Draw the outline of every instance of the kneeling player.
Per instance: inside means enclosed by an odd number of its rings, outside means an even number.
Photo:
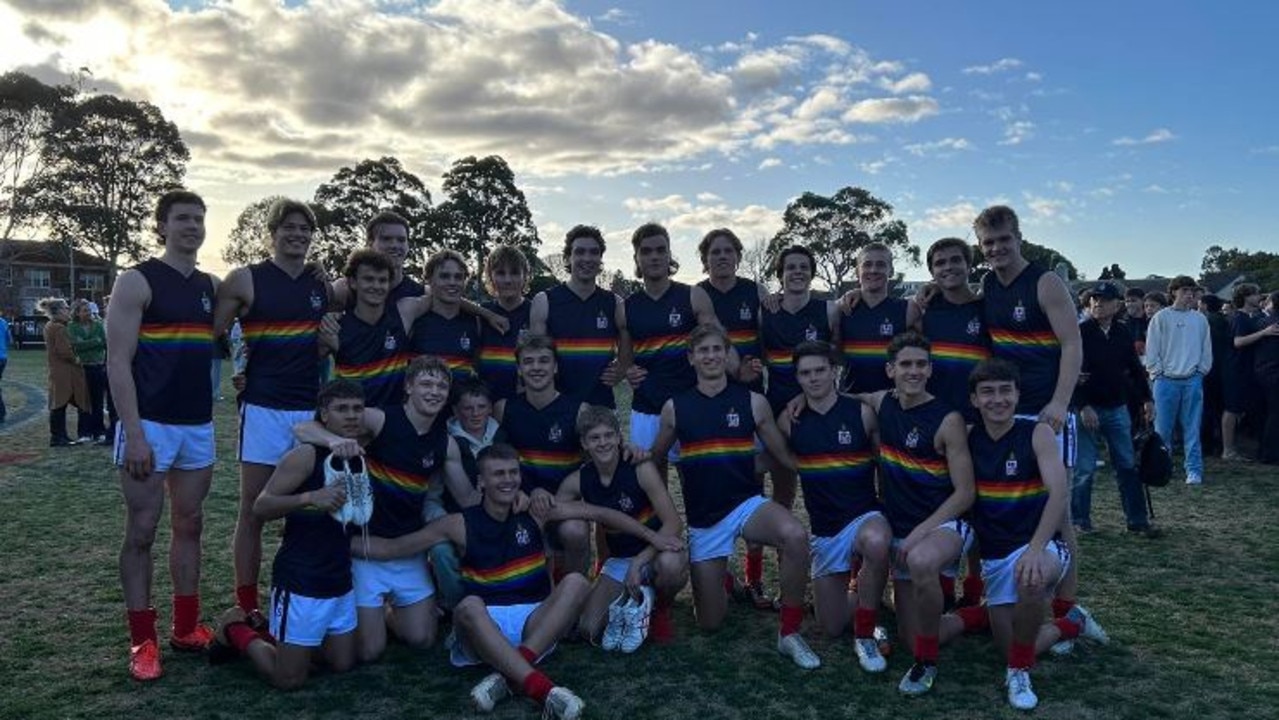
[[[662,476],[651,461],[633,465],[622,461],[620,425],[613,411],[597,406],[587,406],[578,418],[577,429],[589,461],[563,481],[556,495],[557,503],[582,500],[587,503],[616,510],[669,537],[678,538],[683,526]],[[673,638],[670,610],[674,597],[687,581],[688,563],[683,552],[664,552],[624,533],[610,531],[605,533],[609,556],[595,582],[579,623],[579,631],[593,642],[604,628],[606,616],[610,627],[615,626],[614,613],[635,615],[642,603],[610,607],[624,589],[631,598],[641,598],[644,587],[653,587],[656,596],[652,608],[650,632],[655,642],[667,642]],[[630,616],[616,619],[621,636],[616,639],[627,652],[636,649],[644,637],[642,625],[649,620]],[[611,649],[606,637],[605,649]]]
[[[1015,366],[1005,360],[995,359],[981,362],[969,378],[971,400],[981,414],[981,422],[971,429],[969,440],[976,481],[976,499],[972,515],[980,549],[991,627],[997,642],[1007,653],[1006,683],[1009,703],[1016,709],[1031,710],[1038,704],[1028,673],[1034,664],[1037,637],[1042,647],[1054,638],[1042,638],[1041,623],[1056,587],[1070,567],[1071,553],[1059,534],[1066,519],[1067,496],[1066,473],[1051,426],[1014,416],[1019,398],[1019,375]],[[1076,605],[1067,616],[1054,623],[1063,638],[1081,636],[1101,642],[1107,639],[1082,607]]]
[[[295,689],[304,684],[317,649],[334,671],[346,671],[355,664],[356,605],[352,579],[350,545],[344,526],[329,514],[346,502],[345,484],[326,485],[326,467],[335,459],[327,449],[304,444],[286,453],[253,505],[253,511],[262,522],[285,516],[283,539],[274,561],[270,616],[270,637],[249,627],[244,610],[237,606],[224,613],[217,637],[219,643],[233,647],[249,657],[258,671],[279,689]],[[353,381],[339,380],[328,384],[318,396],[321,420],[330,432],[352,439],[361,435],[364,407],[362,387]]]
[[[457,667],[485,663],[498,671],[482,680],[470,693],[477,709],[488,713],[514,686],[545,707],[547,717],[579,718],[585,703],[568,689],[556,686],[533,666],[577,620],[590,588],[584,576],[571,572],[551,590],[544,541],[544,524],[569,519],[594,520],[644,539],[662,550],[677,551],[683,547],[678,539],[657,533],[621,513],[582,503],[559,503],[540,516],[517,511],[513,508],[521,486],[519,454],[510,445],[496,444],[482,450],[477,458],[482,503],[449,515],[416,532],[393,539],[371,539],[369,557],[390,558],[411,555],[441,542],[452,542],[460,556],[463,582],[467,595],[454,610],[456,641],[452,643],[451,658]]]
[[[887,667],[873,634],[887,576],[891,531],[877,497],[873,453],[877,424],[874,411],[853,397],[836,392],[837,369],[834,348],[824,341],[805,341],[796,347],[792,364],[805,401],[803,408],[795,418],[784,412],[780,425],[796,458],[812,532],[812,572],[817,618],[830,638],[840,637],[852,616],[856,653],[861,667],[868,672],[883,672]],[[847,591],[854,555],[862,560],[855,597]]]

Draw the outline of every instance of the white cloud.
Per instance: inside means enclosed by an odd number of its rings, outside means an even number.
[[[985,75],[990,75],[1003,72],[1021,67],[1023,63],[1021,60],[1014,58],[1003,58],[991,64],[970,66],[963,69],[961,73],[970,75],[974,74]]]
[[[889,78],[882,78],[879,83],[880,87],[894,94],[915,93],[926,92],[930,90],[932,86],[930,78],[922,72],[915,72],[896,80]]]
[[[757,170],[764,170],[775,167],[781,166],[783,162],[780,158],[774,157],[768,157],[759,163]]]
[[[903,149],[915,156],[922,157],[931,154],[950,154],[954,151],[970,150],[975,147],[966,139],[948,137],[937,141],[905,145]]]
[[[877,98],[858,101],[845,111],[842,118],[846,123],[911,123],[939,113],[939,105],[935,99],[924,96],[911,96],[903,98]]]
[[[1042,81],[1043,77],[1042,73],[1034,72],[1029,72],[1025,74],[1024,79],[1029,82],[1038,82]]]
[[[886,168],[891,163],[887,158],[878,160],[865,162],[859,164],[859,168],[864,172],[870,175],[876,175]]]
[[[1025,141],[1033,137],[1035,126],[1034,122],[1022,120],[1009,123],[1004,130],[1004,138],[997,144],[1007,146],[1012,146],[1019,145]]]
[[[1072,218],[1064,213],[1069,207],[1068,201],[1038,196],[1028,193],[1024,193],[1026,204],[1030,209],[1032,218],[1041,221],[1048,221],[1071,222]]]
[[[1130,146],[1150,144],[1156,144],[1170,141],[1176,139],[1176,135],[1166,128],[1157,128],[1144,137],[1139,139],[1126,136],[1118,138],[1112,141],[1112,144],[1118,146]]]
[[[980,212],[976,205],[968,201],[962,201],[946,206],[931,207],[925,210],[924,217],[914,223],[915,227],[927,230],[938,231],[950,231],[961,235],[966,234],[971,227],[973,221]]]
[[[609,9],[600,15],[596,16],[596,20],[607,23],[611,23],[619,25],[629,25],[633,23],[635,18],[635,13],[619,8],[615,7]]]
[[[852,51],[852,47],[848,42],[833,36],[822,34],[814,34],[805,36],[792,36],[785,39],[788,41],[813,46],[835,55],[847,55]]]
[[[1279,155],[1279,145],[1269,145],[1271,146],[1266,146],[1254,148],[1250,151],[1251,154],[1266,155]]]
[[[679,193],[658,198],[631,197],[624,200],[623,205],[635,220],[658,220],[672,233],[672,251],[682,261],[681,278],[691,279],[700,273],[696,246],[702,235],[710,228],[729,227],[748,245],[754,240],[771,238],[782,227],[782,211],[758,204],[736,207],[717,197],[710,201],[690,200]]]
[[[1167,194],[1171,191],[1157,184],[1151,184],[1144,188],[1143,187],[1143,192],[1155,194]]]

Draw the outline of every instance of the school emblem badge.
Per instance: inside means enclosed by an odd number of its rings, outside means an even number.
[[[459,344],[460,348],[464,351],[469,351],[471,348],[471,338],[467,335],[462,335],[459,339]]]
[[[1018,470],[1018,463],[1016,458],[1011,452],[1005,462],[1005,472],[1006,476],[1011,477],[1016,475]]]
[[[735,409],[730,409],[726,416],[726,421],[727,427],[736,428],[740,426],[740,417]]]
[[[810,324],[805,331],[805,340],[810,341],[816,341],[818,338],[818,334],[817,330],[814,326]]]
[[[1026,309],[1020,300],[1013,309],[1013,313],[1012,315],[1014,322],[1023,323],[1026,321]]]
[[[598,315],[596,319],[596,325],[597,329],[603,330],[608,328],[608,320],[605,314],[601,311]]]
[[[385,335],[384,344],[384,349],[390,351],[396,350],[398,346],[397,340],[393,333],[389,332]]]
[[[310,302],[311,308],[315,311],[319,311],[323,309],[324,305],[323,299],[318,292],[313,290],[310,296]]]
[[[894,334],[894,325],[890,319],[886,318],[880,326],[879,330],[881,337],[892,337]]]
[[[919,445],[920,437],[919,429],[917,427],[913,427],[906,437],[905,442],[906,447],[914,449]]]
[[[623,493],[618,498],[617,504],[619,509],[623,512],[630,513],[634,508],[634,504],[629,495]]]
[[[967,326],[967,334],[971,336],[976,336],[980,334],[981,330],[981,323],[979,319],[974,317],[969,322]]]
[[[203,312],[207,314],[212,312],[212,302],[207,293],[202,293],[201,300],[201,305]]]
[[[749,321],[753,319],[753,314],[751,309],[747,303],[743,302],[739,310],[739,319],[745,321]]]
[[[682,314],[677,310],[679,309],[672,308],[668,317],[669,325],[673,328],[678,328],[682,320]]]
[[[850,445],[852,441],[851,431],[842,425],[837,432],[837,442],[841,445]]]
[[[424,470],[428,470],[433,467],[435,463],[435,459],[434,454],[429,454],[422,457],[421,461],[421,465]]]
[[[526,546],[530,544],[531,540],[531,535],[528,529],[522,523],[517,526],[515,533],[515,539],[517,544],[521,546]]]
[[[557,422],[550,427],[548,434],[548,440],[551,442],[560,442],[563,437],[563,431]]]

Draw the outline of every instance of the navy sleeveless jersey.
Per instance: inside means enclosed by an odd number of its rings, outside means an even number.
[[[708,278],[697,284],[706,292],[711,301],[716,317],[723,328],[727,331],[740,359],[754,358],[764,361],[759,328],[761,307],[759,299],[759,287],[754,281],[737,276],[734,286],[726,292],[722,292],[714,287]],[[762,394],[765,392],[762,378],[748,385],[751,389]]]
[[[160,260],[152,258],[135,266],[150,287],[151,301],[143,311],[132,366],[139,414],[142,419],[165,424],[184,425],[206,424],[212,421],[212,390],[209,369],[213,356],[213,315],[214,287],[210,276],[195,269],[187,276]]]
[[[611,291],[598,287],[584,301],[566,285],[560,284],[546,291],[548,303],[547,332],[555,341],[558,368],[557,385],[562,392],[575,397],[581,402],[611,408],[615,407],[613,389],[600,381],[600,376],[613,359],[619,331],[615,324],[617,296]]]
[[[515,359],[515,348],[519,340],[528,333],[531,303],[526,298],[515,309],[507,310],[496,302],[486,302],[482,306],[507,319],[510,327],[506,333],[500,333],[486,322],[481,324],[480,350],[478,357],[478,374],[490,389],[494,400],[510,398],[517,394],[517,371]]]
[[[551,586],[542,533],[536,521],[527,513],[512,513],[503,521],[494,520],[480,503],[462,511],[465,525],[466,545],[464,554],[460,561],[460,573],[464,594],[479,596],[487,605],[498,606],[537,603],[549,597]]]
[[[655,531],[660,530],[662,523],[655,511],[645,490],[640,486],[635,465],[621,460],[617,466],[608,485],[604,484],[597,467],[589,461],[580,468],[579,487],[583,499],[586,503],[615,510],[624,514]],[[605,539],[611,558],[631,558],[643,551],[648,544],[641,539],[626,533],[606,529]]]
[[[384,407],[385,420],[382,430],[366,449],[365,457],[374,497],[373,514],[368,527],[372,536],[394,538],[422,528],[422,511],[432,478],[445,464],[449,438],[445,421],[437,417],[428,432],[419,434],[407,416],[403,404]]]
[[[352,589],[350,542],[345,528],[325,510],[309,505],[291,512],[285,517],[282,540],[273,562],[272,584],[276,588],[312,598],[329,598],[342,596]],[[308,491],[318,491],[324,488],[324,465],[330,454],[326,449],[314,448],[315,462],[312,472],[293,493],[299,495]]]
[[[318,327],[328,303],[326,284],[305,270],[295,279],[271,261],[267,260],[248,266],[252,276],[254,301],[242,319],[243,337],[249,352],[243,401],[264,407],[287,410],[314,410],[319,389],[318,356]]]
[[[687,355],[687,338],[697,323],[691,303],[691,286],[673,281],[665,293],[656,300],[641,289],[630,295],[625,302],[628,329],[633,343],[635,363],[646,370],[648,374],[633,395],[632,411],[652,415],[659,414],[663,405],[676,393],[684,391],[696,384],[696,375]]]
[[[941,399],[951,407],[959,409],[967,421],[976,422],[979,416],[969,400],[968,377],[977,364],[990,356],[990,339],[985,327],[983,301],[979,299],[965,304],[952,304],[939,294],[929,304],[922,320],[923,330],[931,345],[932,374],[927,385],[928,392]]]
[[[850,393],[869,393],[891,388],[893,383],[886,374],[887,348],[892,338],[908,329],[907,324],[908,300],[888,297],[872,308],[865,302],[859,302],[849,314],[841,314],[840,325],[841,348],[845,361],[844,388]]]
[[[542,488],[554,494],[565,477],[580,465],[582,451],[576,429],[576,420],[581,401],[562,393],[544,408],[536,409],[522,394],[508,400],[503,413],[502,427],[507,435],[507,441],[519,452],[523,490],[530,493],[537,488]]]
[[[983,277],[985,323],[991,339],[993,355],[1014,362],[1020,369],[1020,399],[1017,409],[1018,414],[1037,415],[1051,400],[1058,380],[1061,348],[1050,322],[1038,300],[1038,280],[1049,271],[1031,263],[1007,286],[1001,284],[993,271]]]
[[[454,383],[466,378],[475,376],[475,360],[479,349],[480,333],[478,319],[460,310],[453,318],[447,318],[434,311],[427,311],[415,321],[411,329],[409,346],[412,356],[430,355],[438,357],[448,365]]]
[[[813,534],[819,537],[836,536],[847,524],[863,514],[880,508],[876,490],[873,448],[862,421],[862,403],[842,394],[824,415],[807,408],[792,422],[789,444],[797,459],[804,500]]]
[[[830,342],[832,338],[827,313],[826,300],[811,299],[804,307],[794,314],[781,307],[775,314],[764,310],[761,337],[765,360],[768,370],[768,387],[767,398],[775,413],[788,402],[800,393],[793,365],[793,352],[796,345],[806,340],[820,340]]]
[[[376,323],[370,324],[357,317],[354,311],[347,311],[341,318],[339,328],[339,349],[335,358],[336,377],[357,380],[364,389],[366,406],[383,408],[398,404],[403,400],[404,373],[409,360],[408,338],[397,306],[388,304]]]
[[[982,423],[978,423],[969,431],[969,447],[973,459],[976,483],[976,499],[971,515],[982,559],[1002,559],[1032,540],[1048,500],[1048,491],[1042,480],[1033,445],[1033,436],[1037,421],[1019,418],[1014,420],[1013,427],[998,440],[992,439]]]
[[[911,409],[903,409],[893,392],[883,397],[878,414],[880,429],[880,474],[886,515],[896,538],[904,538],[935,511],[954,492],[945,456],[937,452],[934,441],[944,419],[951,409],[936,397]]]
[[[715,396],[707,396],[695,387],[675,396],[673,400],[680,451],[679,471],[689,527],[710,528],[748,498],[760,495],[762,490],[754,475],[755,425],[751,404],[751,391],[743,385],[730,383]]]

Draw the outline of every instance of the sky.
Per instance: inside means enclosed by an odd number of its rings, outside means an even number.
[[[645,221],[668,226],[684,281],[698,277],[697,240],[711,227],[730,226],[749,244],[777,233],[786,204],[806,191],[830,196],[843,186],[858,185],[892,204],[919,247],[945,236],[971,237],[971,221],[987,204],[1008,203],[1020,212],[1024,237],[1066,254],[1090,279],[1116,261],[1130,276],[1196,274],[1207,246],[1279,249],[1279,122],[1273,74],[1279,69],[1279,4],[1154,0],[1054,3],[1013,2],[650,0],[635,3],[537,0],[333,0],[274,2],[263,0],[0,0],[0,71],[22,69],[50,83],[87,67],[90,87],[156,104],[180,129],[192,153],[186,182],[210,203],[204,266],[224,273],[219,251],[243,207],[272,193],[305,198],[343,166],[394,154],[439,197],[440,176],[457,157],[496,154],[507,159],[527,197],[547,255],[559,251],[566,229],[581,222],[601,226],[609,243],[605,265],[630,271],[629,232]],[[926,269],[898,263],[908,279],[924,277]]]

